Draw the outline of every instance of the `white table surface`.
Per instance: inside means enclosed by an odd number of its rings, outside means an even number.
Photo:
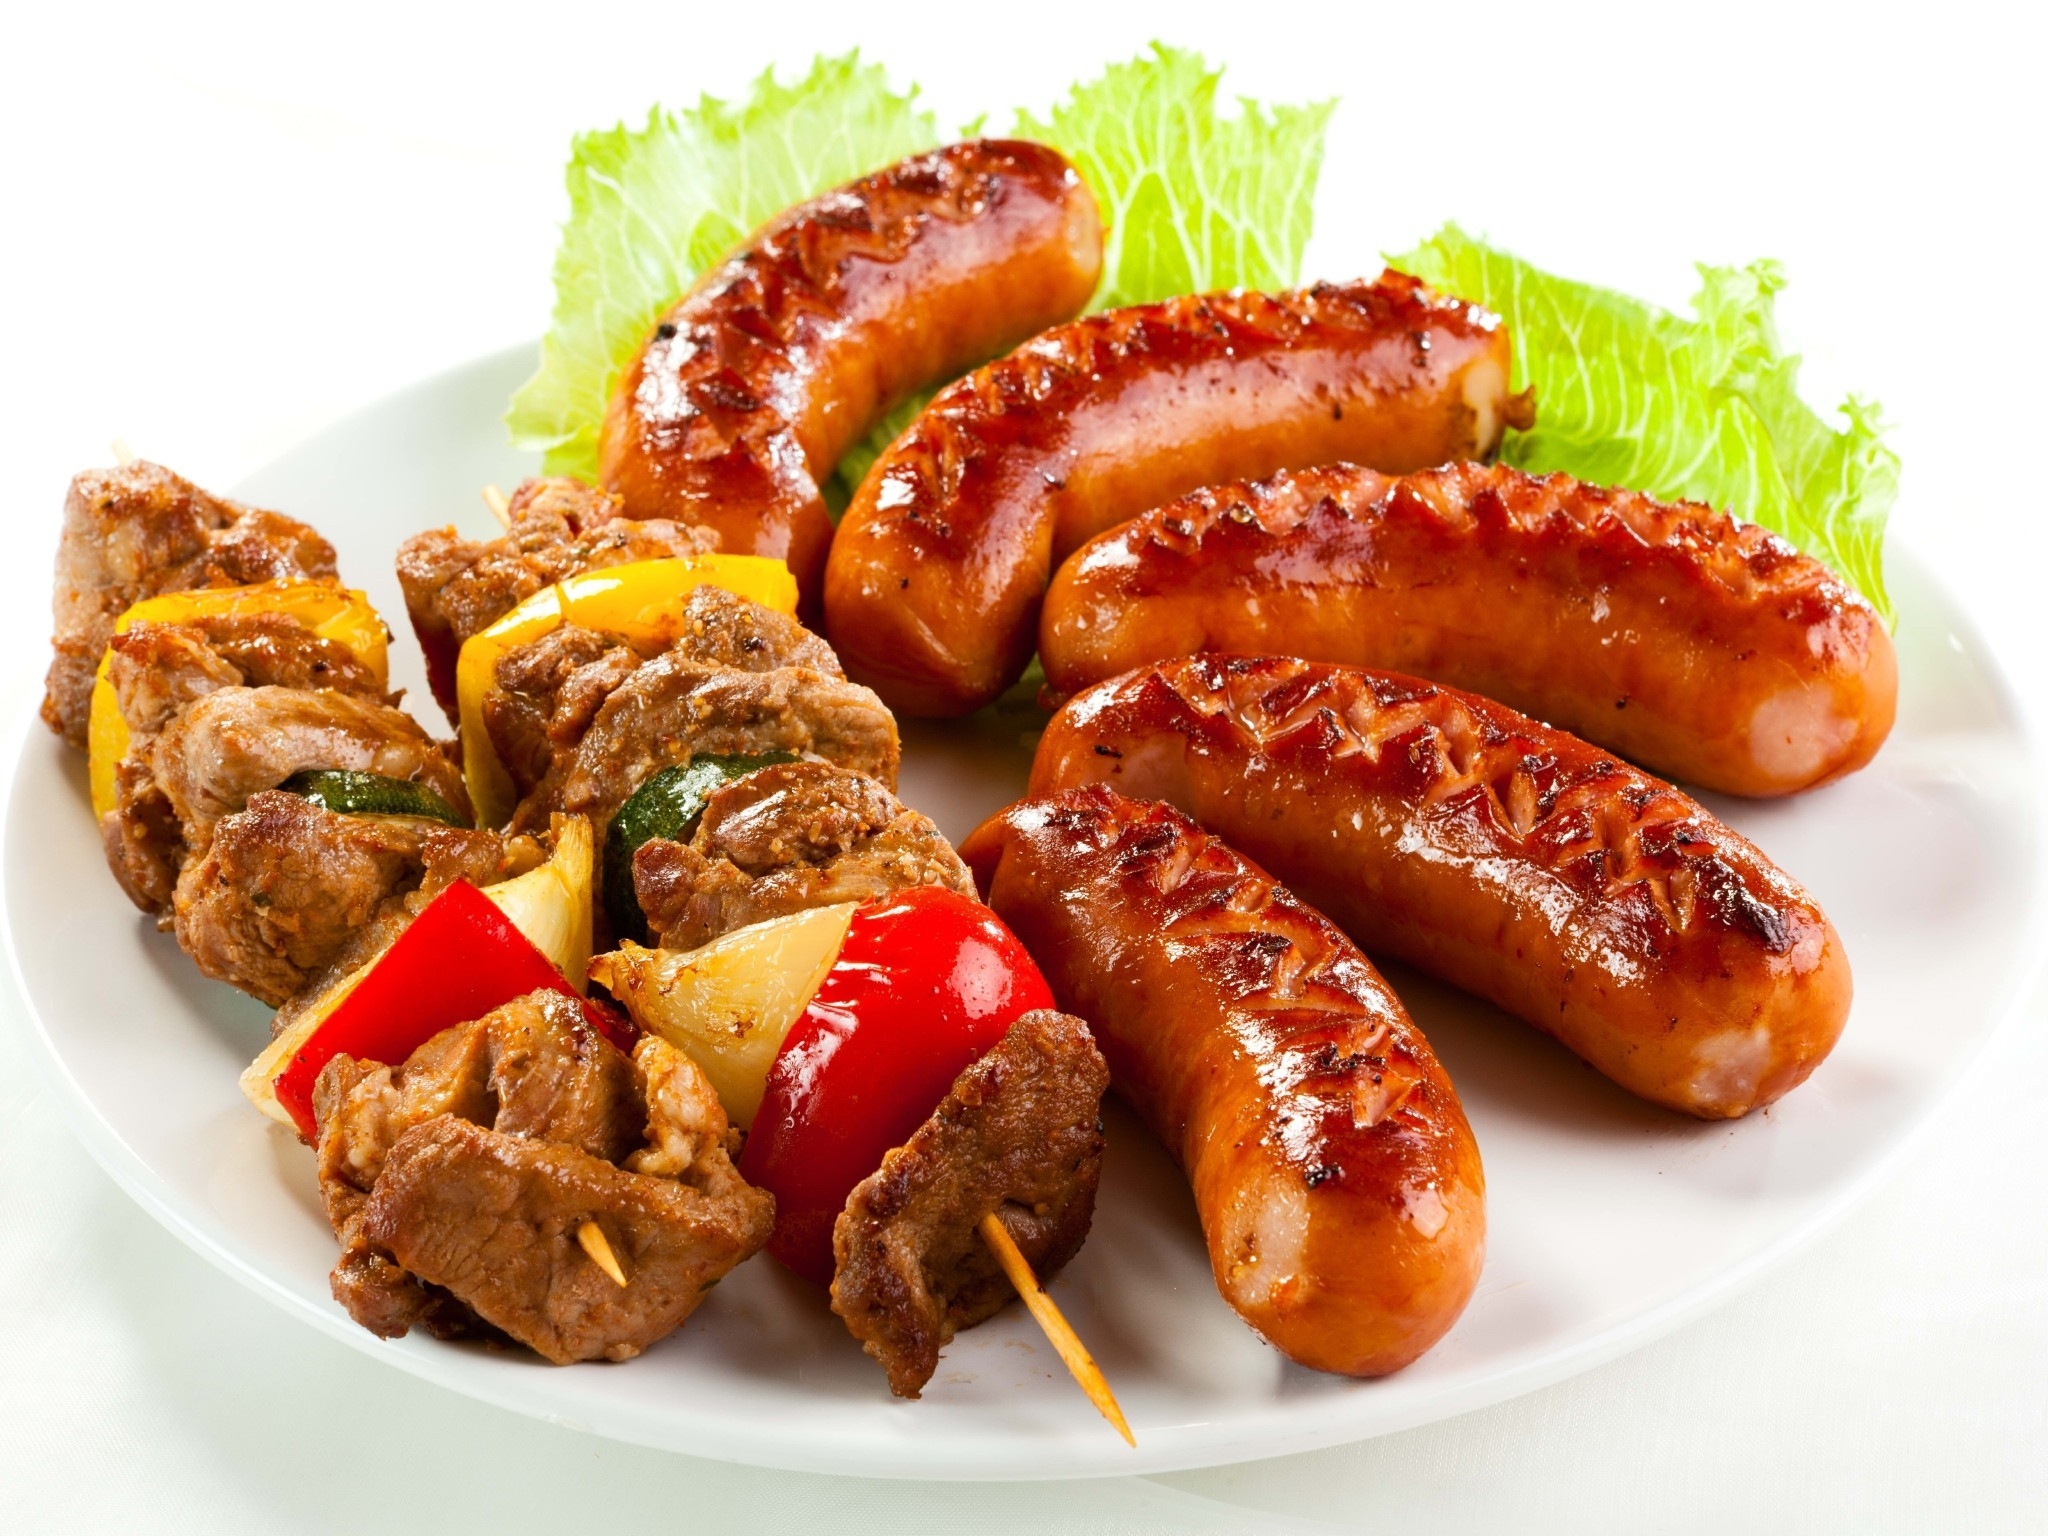
[[[1602,1370],[1487,1412],[1342,1450],[1155,1480],[991,1488],[858,1483],[734,1468],[615,1445],[501,1413],[414,1381],[286,1319],[162,1232],[89,1162],[32,1076],[12,1019],[0,1019],[0,1529],[28,1531],[429,1531],[540,1528],[1098,1532],[1437,1528],[1459,1531],[2022,1531],[2048,1527],[2048,998],[2034,998],[1900,1176],[1828,1236],[1717,1313]],[[20,541],[0,573],[9,710],[33,697],[45,658],[48,564],[66,480],[117,437],[217,488],[357,403],[541,329],[569,134],[856,43],[918,82],[947,121],[1047,97],[1099,61],[1129,55],[1165,23],[1097,6],[727,7],[510,5],[445,12],[417,2],[312,8],[43,8],[7,21],[0,123],[5,525]],[[1895,22],[1867,6],[1849,23],[1797,7],[1371,7],[1350,3],[1336,20],[1279,21],[1285,7],[1173,8],[1170,37],[1232,64],[1229,86],[1281,100],[1340,94],[1311,268],[1334,276],[1452,216],[1560,269],[1682,302],[1693,260],[1780,256],[1794,279],[1781,318],[1822,404],[1851,386],[1885,401],[1908,472],[1896,527],[1971,603],[2033,708],[2048,704],[2048,649],[2037,588],[2048,536],[2041,482],[2043,117],[2038,26],[2021,8],[1944,4]]]

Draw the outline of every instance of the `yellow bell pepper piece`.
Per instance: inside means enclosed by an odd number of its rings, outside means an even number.
[[[465,776],[479,827],[497,827],[509,819],[516,805],[516,790],[484,725],[483,702],[503,656],[565,624],[616,634],[638,644],[666,645],[677,639],[685,600],[698,586],[711,585],[793,616],[798,595],[795,581],[782,561],[763,556],[711,554],[631,563],[576,575],[533,594],[487,629],[465,641],[457,657],[457,693]]]
[[[139,623],[180,623],[204,618],[282,615],[296,618],[319,636],[345,645],[372,672],[380,688],[388,685],[386,625],[363,593],[320,582],[280,580],[259,584],[165,593],[138,602],[121,615],[114,626],[117,634]],[[98,668],[89,717],[89,772],[94,818],[100,819],[116,806],[115,768],[128,754],[130,735],[108,679],[111,649]]]

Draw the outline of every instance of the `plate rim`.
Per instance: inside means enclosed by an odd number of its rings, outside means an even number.
[[[1293,1430],[1286,1446],[1247,1442],[1243,1426],[1177,1425],[1170,1449],[1060,1446],[1060,1467],[1045,1469],[1047,1445],[1020,1439],[1009,1456],[955,1456],[960,1464],[933,1468],[875,1462],[868,1446],[821,1457],[811,1442],[776,1455],[785,1442],[736,1429],[685,1450],[653,1431],[636,1433],[632,1416],[597,1423],[552,1410],[527,1392],[499,1388],[497,1377],[446,1371],[426,1352],[397,1347],[358,1328],[348,1317],[286,1288],[184,1209],[169,1184],[103,1113],[74,1077],[27,984],[15,942],[14,892],[0,861],[0,941],[13,1015],[34,1071],[72,1131],[118,1188],[186,1246],[255,1293],[322,1333],[418,1379],[502,1410],[671,1454],[784,1470],[926,1481],[1043,1481],[1167,1473],[1257,1460],[1356,1443],[1447,1419],[1525,1395],[1620,1358],[1732,1299],[1850,1215],[1886,1183],[1941,1122],[2021,1014],[2048,966],[2048,825],[2037,811],[2014,962],[1987,1010],[1988,1024],[1916,1119],[1843,1183],[1756,1250],[1667,1299],[1561,1349],[1473,1381],[1452,1381],[1365,1425],[1334,1411],[1329,1425]],[[1887,554],[1907,565],[1941,598],[2015,733],[2026,767],[2042,762],[2042,723],[1968,609],[1909,544],[1893,538]],[[356,415],[492,364],[518,348],[486,351],[343,412],[237,479],[244,484]],[[5,769],[0,774],[0,828],[8,827],[25,760],[41,724],[34,687],[28,688],[4,739]],[[1078,1449],[1082,1465],[1066,1464]]]

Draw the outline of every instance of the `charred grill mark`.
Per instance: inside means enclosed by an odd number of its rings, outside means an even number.
[[[1425,525],[1459,536],[1504,535],[1531,546],[1572,533],[1594,551],[1621,564],[1658,560],[1682,565],[1741,601],[1775,604],[1795,603],[1818,610],[1868,606],[1821,562],[1803,555],[1778,535],[1694,501],[1660,502],[1637,492],[1593,486],[1563,474],[1533,475],[1500,464],[1460,463],[1393,478],[1351,465],[1280,472],[1266,479],[1211,487],[1161,507],[1138,520],[1140,537],[1162,527],[1182,534],[1174,551],[1192,559],[1219,524],[1253,530],[1256,536],[1280,542],[1333,518],[1366,525]]]
[[[1389,750],[1413,773],[1414,797],[1420,806],[1475,806],[1503,843],[1538,866],[1564,876],[1577,869],[1603,900],[1622,900],[1638,889],[1671,933],[1687,933],[1705,913],[1721,925],[1752,933],[1771,953],[1784,953],[1795,940],[1786,910],[1757,894],[1725,857],[1709,815],[1681,792],[1601,754],[1568,768],[1529,736],[1508,728],[1451,691],[1286,658],[1202,657],[1153,669],[1142,686],[1163,688],[1168,711],[1234,730],[1252,756],[1304,749],[1333,760],[1356,756],[1378,765]]]
[[[917,466],[920,497],[949,498],[957,488],[934,480],[928,472],[934,456],[965,451],[1013,413],[1026,413],[1012,430],[1025,436],[1062,430],[1073,409],[1105,379],[1173,353],[1191,352],[1190,338],[1200,338],[1200,350],[1212,353],[1221,342],[1232,355],[1257,356],[1296,348],[1313,332],[1387,331],[1429,334],[1432,328],[1481,336],[1498,328],[1498,319],[1476,305],[1433,293],[1412,279],[1390,272],[1377,279],[1274,294],[1239,292],[1184,296],[1155,304],[1101,312],[1058,328],[943,389],[917,421],[901,465]]]

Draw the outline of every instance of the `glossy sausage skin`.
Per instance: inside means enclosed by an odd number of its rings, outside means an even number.
[[[1033,794],[1103,780],[1128,794],[1168,800],[1253,858],[1345,928],[1370,954],[1404,960],[1545,1030],[1619,1084],[1646,1099],[1705,1118],[1734,1118],[1773,1101],[1805,1079],[1832,1047],[1848,1015],[1852,979],[1840,939],[1815,901],[1753,846],[1684,794],[1581,741],[1487,700],[1402,676],[1280,658],[1204,656],[1146,666],[1076,696],[1054,717],[1033,763]]]
[[[723,551],[784,557],[813,606],[832,529],[817,483],[897,402],[1081,311],[1100,276],[1102,231],[1093,198],[1070,165],[1053,149],[1025,141],[984,141],[957,144],[909,159],[785,213],[702,278],[664,317],[623,379],[610,405],[601,439],[601,478],[631,516],[707,524],[718,530]]]
[[[1039,649],[1052,692],[1066,695],[1150,661],[1205,652],[1269,653],[1411,673],[1486,695],[1599,743],[1661,773],[1725,793],[1767,797],[1811,788],[1867,764],[1894,721],[1898,671],[1892,645],[1876,612],[1821,565],[1767,531],[1690,503],[1676,505],[1496,465],[1460,463],[1396,478],[1347,464],[1206,489],[1137,518],[1085,544],[1054,576],[1041,618]]]
[[[945,389],[870,470],[841,524],[826,574],[827,629],[850,674],[873,687],[898,711],[919,715],[961,715],[993,699],[1020,675],[1036,643],[1038,607],[1053,568],[1088,537],[1199,486],[1337,460],[1357,460],[1394,473],[1493,453],[1507,424],[1528,424],[1528,400],[1507,395],[1511,343],[1497,317],[1389,271],[1379,279],[1271,295],[1236,291],[1102,313],[1052,330]]]
[[[1368,960],[1332,924],[1174,809],[1094,786],[1017,804],[983,825],[962,848],[994,908],[1033,952],[1062,1007],[1085,1012],[1111,1070],[1113,1083],[1178,1159],[1191,1181],[1218,1289],[1245,1321],[1294,1361],[1319,1370],[1377,1376],[1409,1364],[1443,1335],[1464,1308],[1478,1279],[1484,1247],[1484,1180],[1477,1147],[1451,1084],[1422,1036]]]

